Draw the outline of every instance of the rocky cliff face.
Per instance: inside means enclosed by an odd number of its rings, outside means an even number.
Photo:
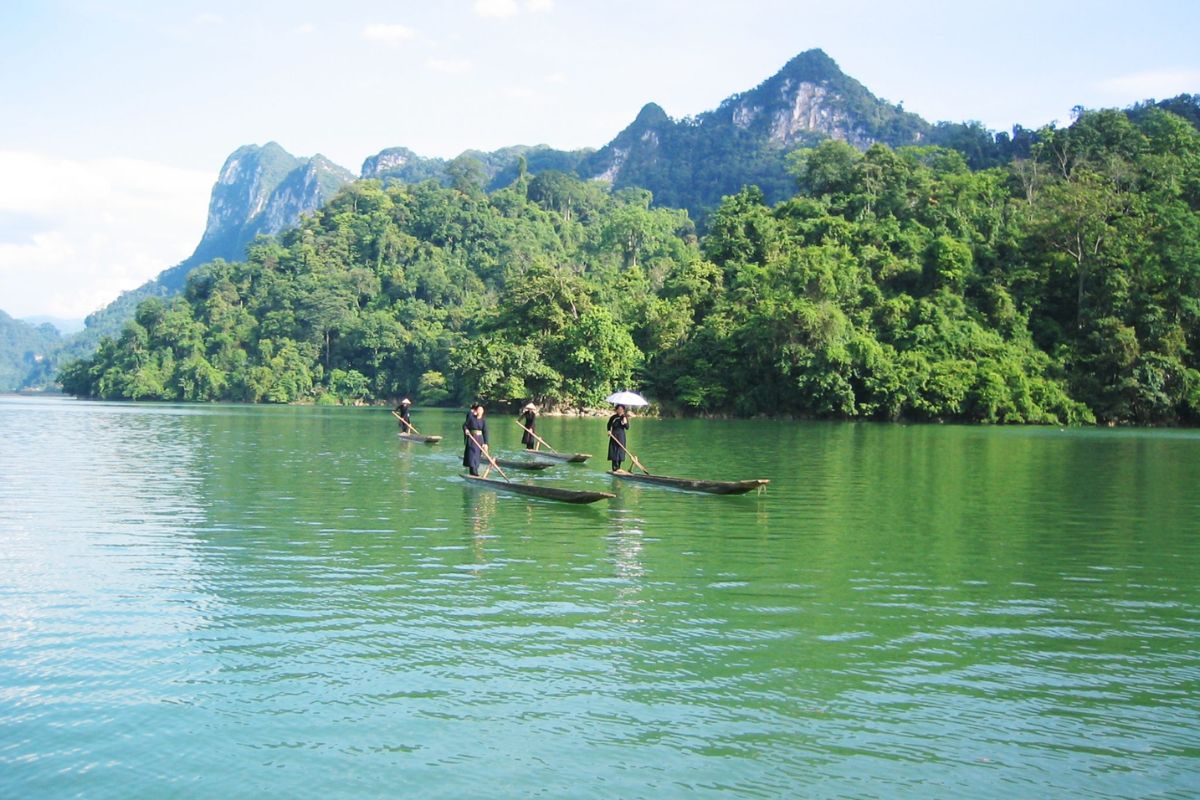
[[[431,160],[422,158],[407,148],[401,147],[395,147],[386,149],[373,156],[368,157],[364,162],[361,169],[361,177],[365,179],[380,179],[386,176],[399,174],[415,163],[425,162]]]
[[[928,135],[930,125],[919,117],[876,97],[862,84],[842,72],[834,61],[820,50],[809,50],[795,57],[777,73],[752,90],[727,99],[718,109],[701,116],[702,123],[719,126],[726,122],[738,128],[755,132],[777,146],[789,147],[804,143],[814,135],[842,140],[864,150],[876,141],[898,146],[918,143]]]
[[[785,147],[801,142],[810,134],[817,133],[831,138],[845,141],[864,150],[876,141],[836,103],[837,98],[827,87],[805,81],[795,85],[786,80],[780,91],[780,102],[773,108],[744,101],[732,108],[731,121],[736,128],[750,129],[762,120],[766,122],[767,139],[770,143]]]
[[[318,209],[344,185],[356,178],[353,174],[318,154],[310,158],[296,158],[272,141],[261,147],[254,145],[241,147],[228,157],[220,172],[212,193],[205,232],[193,255],[176,267],[158,277],[171,288],[180,288],[191,268],[214,258],[236,260],[243,256],[245,247],[258,235],[273,235],[295,225],[301,215]]]
[[[304,158],[294,157],[273,141],[263,146],[250,145],[239,148],[227,158],[213,187],[205,233],[192,255],[136,289],[124,293],[110,304],[88,316],[86,329],[64,340],[60,356],[75,357],[91,354],[103,335],[118,336],[127,320],[133,318],[138,303],[149,297],[168,297],[181,291],[190,272],[202,264],[215,259],[238,260],[243,258],[246,246],[259,234],[273,235],[296,225],[302,214],[317,210],[344,185],[356,178],[353,174],[320,155]]]
[[[930,129],[928,122],[872,95],[864,86],[841,72],[836,63],[820,50],[810,50],[795,57],[776,74],[753,89],[727,98],[718,108],[684,120],[671,120],[657,104],[647,104],[629,127],[580,165],[580,175],[609,182],[615,187],[636,185],[652,190],[656,203],[688,208],[696,217],[715,206],[723,195],[738,191],[745,184],[757,184],[772,203],[786,196],[795,188],[786,171],[785,154],[798,147],[814,145],[824,138],[841,139],[863,150],[878,141],[897,147],[923,141]]]

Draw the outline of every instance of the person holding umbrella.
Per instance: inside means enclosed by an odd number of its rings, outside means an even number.
[[[463,466],[468,468],[470,475],[479,477],[480,454],[487,451],[488,443],[487,423],[484,419],[484,407],[482,403],[476,401],[471,407],[462,426],[464,437],[464,445]],[[487,477],[490,467],[484,471],[483,477]]]
[[[531,402],[525,405],[521,410],[524,416],[518,418],[524,431],[521,441],[527,450],[534,451],[538,450],[538,443],[535,434],[536,429],[535,424],[537,412],[537,406]]]
[[[608,451],[608,459],[612,464],[612,472],[620,472],[622,460],[628,455],[636,467],[646,471],[635,455],[626,449],[626,434],[629,427],[629,419],[628,408],[645,406],[649,404],[647,400],[637,393],[629,391],[620,391],[609,395],[605,401],[616,404],[615,413],[610,417],[607,425],[609,442]]]
[[[607,456],[612,465],[612,472],[618,472],[625,457],[626,436],[629,425],[629,416],[625,405],[618,404],[613,415],[609,419],[607,423],[607,430],[609,435],[608,450]]]

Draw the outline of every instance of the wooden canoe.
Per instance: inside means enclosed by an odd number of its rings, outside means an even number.
[[[461,476],[471,484],[485,485],[492,488],[575,504],[585,504],[615,497],[612,493],[592,491],[584,491],[567,489],[551,486],[506,481],[467,475]]]
[[[726,481],[702,480],[667,476],[632,473],[624,470],[610,473],[613,477],[633,481],[667,486],[686,490],[716,494],[743,494],[768,484],[770,479],[757,479],[738,481]]]
[[[537,451],[528,451],[535,454],[537,458],[541,458],[570,463],[582,463],[591,458],[591,454],[581,453],[558,453],[539,450]]]
[[[430,436],[402,432],[397,434],[402,440],[416,442],[431,444],[441,441],[443,437],[435,435]]]
[[[494,459],[500,467],[522,470],[534,471],[543,470],[557,465],[556,462],[514,458],[498,458]]]

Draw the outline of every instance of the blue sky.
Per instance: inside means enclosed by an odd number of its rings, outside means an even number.
[[[140,2],[109,0],[4,0],[0,9],[0,307],[12,315],[82,316],[188,256],[203,232],[209,190],[225,157],[240,145],[275,140],[297,156],[320,152],[357,173],[364,158],[390,146],[406,146],[426,156],[453,156],[465,149],[544,143],[561,148],[600,147],[631,121],[643,104],[654,100],[676,118],[709,110],[730,94],[754,87],[800,51],[819,46],[877,95],[933,120],[979,120],[994,129],[1067,121],[1072,106],[1106,107],[1200,91],[1200,3],[1184,2],[861,2],[646,0],[451,0],[444,2],[244,2]]]

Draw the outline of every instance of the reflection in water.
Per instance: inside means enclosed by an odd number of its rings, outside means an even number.
[[[485,545],[486,541],[492,534],[493,519],[496,513],[498,498],[496,492],[471,486],[464,486],[464,516],[466,523],[466,529],[470,535],[476,562],[480,564],[486,562]]]
[[[636,624],[641,621],[640,606],[643,601],[643,579],[645,575],[645,567],[642,561],[645,534],[643,529],[644,521],[626,504],[627,499],[623,493],[619,498],[621,507],[613,509],[609,519],[611,532],[608,537],[610,558],[615,568],[614,573],[618,581],[614,601],[623,612],[619,618],[624,624]]]

